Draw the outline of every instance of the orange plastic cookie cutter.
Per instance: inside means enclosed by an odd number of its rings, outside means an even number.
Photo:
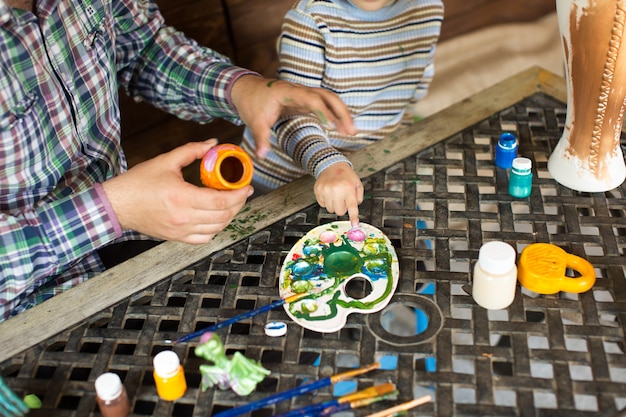
[[[587,260],[569,253],[557,246],[546,243],[537,243],[527,246],[521,253],[518,264],[518,279],[521,285],[531,291],[542,294],[553,294],[561,291],[573,293],[581,293],[591,289],[596,280],[594,268]],[[566,275],[567,267],[579,273],[580,277],[570,277]]]

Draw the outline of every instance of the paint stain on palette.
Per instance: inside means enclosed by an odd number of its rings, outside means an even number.
[[[352,313],[360,313],[367,314],[379,311],[388,304],[395,291],[399,276],[399,268],[397,255],[389,239],[378,228],[362,222],[358,228],[352,228],[349,221],[338,221],[316,227],[310,231],[295,244],[287,255],[280,272],[279,287],[281,299],[292,295],[307,292],[312,295],[283,306],[287,313],[295,322],[310,330],[327,333],[337,331],[345,326],[348,315]],[[363,289],[363,291],[350,291],[353,286]]]

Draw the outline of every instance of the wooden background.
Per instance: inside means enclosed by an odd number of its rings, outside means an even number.
[[[190,37],[230,57],[236,64],[259,72],[268,77],[274,77],[277,64],[275,41],[279,33],[283,16],[296,0],[156,0],[168,24],[184,32]],[[130,166],[172,149],[188,141],[196,141],[215,137],[224,142],[238,142],[243,129],[220,119],[205,125],[181,120],[158,110],[145,103],[135,103],[121,91],[122,131],[122,141]],[[447,40],[486,26],[512,22],[532,21],[555,10],[555,2],[543,0],[445,0],[445,16],[440,40]]]

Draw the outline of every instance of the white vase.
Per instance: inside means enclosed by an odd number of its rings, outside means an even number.
[[[624,39],[626,18],[626,0],[557,0],[557,13],[566,69],[567,93],[567,109],[564,132],[548,161],[548,170],[556,181],[573,190],[587,192],[601,192],[610,190],[620,185],[626,177],[626,166],[620,144],[620,136],[624,117],[626,90],[626,39]]]

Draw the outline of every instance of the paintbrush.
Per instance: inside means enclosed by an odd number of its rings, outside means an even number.
[[[338,406],[343,404],[350,405],[350,403],[359,400],[364,400],[390,393],[395,390],[395,385],[391,383],[387,383],[375,386],[350,394],[345,395],[335,399],[320,403],[309,405],[274,416],[275,417],[297,417],[305,415],[311,415],[320,413],[329,408]]]
[[[295,388],[272,395],[263,399],[245,404],[241,406],[230,409],[217,413],[212,417],[233,417],[267,406],[310,392],[317,389],[331,385],[336,383],[370,371],[380,367],[380,363],[376,362],[375,363],[353,370],[348,371],[305,384]]]
[[[294,302],[311,294],[310,292],[301,293],[292,295],[283,299],[280,299],[269,304],[233,317],[223,321],[199,330],[181,337],[175,340],[166,340],[165,343],[174,344],[186,342],[202,335],[208,332],[214,332],[219,329],[223,328],[240,321],[257,315],[288,303]]]
[[[389,408],[379,412],[371,414],[365,417],[387,417],[394,416],[401,412],[403,412],[415,407],[427,403],[433,398],[429,395],[424,396],[405,403]]]
[[[370,405],[376,402],[389,399],[394,398],[398,395],[398,391],[394,389],[394,391],[381,395],[371,398],[362,399],[354,401],[348,403],[344,403],[329,407],[321,411],[316,417],[325,417],[342,411],[354,409],[361,407]]]

